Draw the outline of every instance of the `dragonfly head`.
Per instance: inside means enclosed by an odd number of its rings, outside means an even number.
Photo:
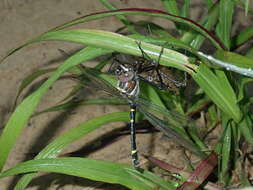
[[[134,79],[136,75],[134,70],[133,67],[132,67],[128,65],[125,65],[122,64],[118,65],[118,66],[115,71],[115,75],[116,75],[119,81],[124,82],[128,82],[134,80]]]

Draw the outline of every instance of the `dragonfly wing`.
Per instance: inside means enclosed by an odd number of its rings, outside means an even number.
[[[101,90],[107,93],[111,96],[118,97],[122,99],[123,99],[121,94],[120,93],[112,84],[113,82],[114,84],[116,80],[114,79],[109,75],[104,74],[94,69],[90,68],[83,68],[82,73],[82,75],[75,77],[74,78],[82,83],[84,86],[92,89]]]
[[[149,112],[144,108],[141,106],[139,106],[138,109],[141,113],[142,112],[150,123],[159,130],[164,133],[167,137],[171,138],[184,147],[189,150],[196,155],[202,158],[206,157],[205,156],[205,154],[191,141],[187,139],[186,139],[180,134],[168,126],[168,124],[164,121],[155,116]]]
[[[182,129],[191,128],[196,128],[197,126],[193,120],[187,116],[181,114],[177,112],[170,110],[169,110],[164,107],[159,106],[153,103],[152,102],[142,98],[138,98],[137,100],[137,104],[142,107],[146,110],[162,120],[164,120],[170,125],[176,128]]]

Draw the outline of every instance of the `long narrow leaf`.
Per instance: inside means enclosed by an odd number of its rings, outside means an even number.
[[[193,48],[198,49],[200,48],[203,43],[205,39],[206,38],[202,35],[201,35],[194,31],[190,30],[181,37],[181,40],[186,43],[191,45]],[[213,9],[210,9],[208,15],[207,15],[201,19],[200,24],[204,26],[207,30],[211,30],[216,23],[217,23],[219,16],[219,7],[217,3],[216,5],[211,8]]]
[[[225,184],[228,177],[229,164],[230,160],[231,149],[232,137],[232,127],[231,123],[223,124],[224,125],[226,125],[224,129],[224,135],[222,141],[221,164],[221,169],[220,176],[219,176],[221,181]],[[222,121],[225,122],[227,121]]]
[[[75,30],[63,31],[49,32],[42,35],[13,50],[9,55],[10,55],[21,48],[35,42],[43,41],[56,40],[73,42],[78,43],[82,43],[86,45],[96,46],[101,48],[113,50],[124,53],[138,56],[142,56],[142,55],[136,40],[130,38],[122,35],[110,32],[98,30],[90,30]],[[189,68],[195,67],[191,64],[190,65],[188,58],[184,55],[175,51],[168,49],[164,49],[163,53],[161,57],[161,64],[168,66],[174,67],[191,73],[193,71]],[[157,60],[159,56],[161,51],[161,47],[146,43],[142,41],[141,46],[142,48],[152,59]]]
[[[178,9],[176,0],[161,0],[162,4],[163,2],[164,7],[168,13],[178,16],[179,16],[179,11]]]
[[[233,43],[233,48],[236,48],[244,43],[249,41],[252,37],[253,39],[253,26],[250,26],[243,30],[235,36],[234,36],[232,40],[234,44]]]
[[[224,89],[222,82],[208,67],[203,64],[201,64],[198,71],[196,75],[193,75],[194,80],[196,81],[210,98],[222,111],[226,113],[237,122],[239,122],[241,118],[241,114],[242,114],[237,104],[236,97],[232,89],[228,90]],[[229,85],[228,83],[227,86]]]
[[[219,3],[219,22],[217,27],[215,28],[217,29],[216,31],[220,39],[225,45],[229,50],[230,47],[230,40],[232,21],[234,19],[232,19],[234,11],[234,1],[232,0],[220,0]]]
[[[151,181],[144,178],[147,172],[149,176],[153,175],[146,171],[142,174],[139,174],[143,176],[141,180],[130,173],[129,171],[134,169],[130,166],[123,164],[88,159],[75,157],[69,158],[42,159],[28,161],[20,164],[15,167],[4,172],[0,173],[0,178],[12,175],[25,173],[32,172],[42,171],[59,173],[81,177],[93,180],[99,181],[116,184],[120,184],[125,186],[131,189],[138,190],[152,190],[156,188],[160,188],[157,183]],[[167,183],[168,189],[174,188]]]
[[[184,4],[180,12],[180,16],[185,17],[189,17],[190,5],[191,0],[184,0]]]
[[[71,57],[65,61],[65,63],[60,66],[42,86],[35,92],[26,98],[24,100],[17,108],[8,121],[0,137],[0,142],[1,146],[0,153],[0,168],[1,170],[8,156],[10,151],[14,145],[23,128],[28,121],[38,104],[43,96],[54,82],[65,72],[72,67],[85,61],[93,58],[110,52],[110,50],[104,50],[97,48],[89,48],[89,47],[80,51],[76,55]]]
[[[204,1],[208,8],[210,9],[213,5],[214,4],[212,0],[206,0]]]
[[[41,151],[35,158],[36,159],[49,158],[54,158],[61,153],[62,150],[69,145],[92,131],[103,125],[111,122],[124,121],[129,121],[129,113],[127,112],[118,112],[120,113],[115,113],[109,114],[89,120],[73,128],[61,136],[56,139]],[[36,174],[37,173],[31,173],[22,177],[20,181],[18,183],[15,188],[15,190],[20,190],[24,189]]]
[[[134,8],[130,8],[128,9],[121,9],[113,11],[108,11],[95,13],[78,18],[71,21],[65,24],[59,26],[51,30],[51,31],[60,30],[70,26],[89,21],[107,17],[109,16],[122,15],[140,15],[164,18],[175,22],[178,23],[184,24],[191,28],[195,31],[201,34],[211,41],[216,48],[220,49],[220,48],[224,49],[225,48],[223,44],[215,36],[202,26],[192,20],[167,13],[163,11],[154,9]]]

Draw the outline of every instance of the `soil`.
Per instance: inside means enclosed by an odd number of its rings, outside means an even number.
[[[78,0],[73,1],[65,0],[5,0],[0,2],[0,57],[6,55],[8,51],[50,29],[61,24],[83,15],[106,10],[98,1]],[[59,48],[67,52],[75,52],[83,46],[69,43],[57,42],[43,42],[30,45],[6,59],[0,66],[0,74],[1,78],[0,83],[0,119],[2,128],[12,112],[15,98],[22,80],[29,74],[40,69],[51,68],[55,67],[63,62],[66,57],[58,50]],[[124,110],[127,111],[127,107],[119,106],[82,106],[69,111],[53,113],[46,113],[32,118],[20,137],[8,158],[7,162],[4,169],[8,169],[25,160],[30,160],[49,143],[54,139],[71,128],[87,120],[107,113]],[[31,183],[27,189],[30,190],[47,190],[63,189],[67,190],[90,189],[127,189],[118,185],[111,185],[59,174],[40,173]],[[153,134],[137,134],[139,153],[152,155],[178,166],[184,167],[184,161],[181,149],[171,141],[163,140],[160,133]],[[114,143],[85,155],[90,158],[112,161],[131,164],[130,153],[129,135],[127,135]],[[72,81],[68,80],[60,80],[53,86],[42,100],[37,110],[41,110],[50,106],[54,105],[62,100],[74,85]],[[82,139],[65,149],[64,154],[76,151],[89,143],[96,141],[101,136],[109,133],[116,128],[125,126],[125,123],[112,123],[101,128],[90,135],[86,138]],[[74,27],[114,31],[122,25],[115,17],[110,17],[105,19],[89,22]],[[147,0],[143,1],[139,0],[112,0],[111,2],[118,8],[136,7],[143,8],[163,9],[161,4],[157,1]],[[0,190],[9,190],[13,189],[19,177],[9,177],[0,180]],[[191,7],[196,10],[192,16],[193,19],[197,19],[202,13],[198,2]],[[20,99],[24,98],[27,94],[37,88],[40,83],[38,81],[22,95]],[[167,28],[173,24],[167,23],[159,19],[154,21]],[[153,18],[132,16],[131,19],[135,20],[139,19],[153,21]],[[141,156],[141,161],[143,165],[147,165],[147,161]]]

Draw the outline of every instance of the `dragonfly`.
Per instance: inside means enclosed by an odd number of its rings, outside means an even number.
[[[171,138],[181,145],[195,154],[201,158],[205,157],[205,153],[201,151],[199,147],[195,144],[193,142],[189,137],[186,132],[187,128],[191,129],[197,128],[193,120],[186,116],[165,108],[157,105],[140,96],[140,80],[136,72],[132,67],[127,67],[124,65],[118,65],[115,71],[116,79],[101,72],[95,69],[89,68],[82,68],[82,75],[76,77],[74,78],[82,83],[85,82],[84,85],[88,85],[92,88],[102,90],[110,95],[110,96],[117,97],[124,103],[128,103],[130,107],[130,129],[131,133],[130,137],[132,163],[136,170],[140,170],[140,165],[137,148],[136,141],[136,137],[135,120],[136,110],[142,113],[151,124],[156,128],[164,133],[167,137]],[[115,83],[117,83],[115,87]]]
[[[165,66],[160,65],[160,60],[161,56],[163,53],[164,47],[162,47],[157,61],[150,58],[150,56],[142,49],[140,40],[135,42],[138,46],[142,54],[142,57],[139,57],[135,58],[129,56],[131,55],[124,55],[125,57],[124,58],[122,54],[118,55],[115,55],[112,63],[117,69],[119,65],[125,65],[125,67],[131,67],[138,76],[139,79],[148,83],[157,88],[161,90],[174,91],[172,92],[178,93],[178,88],[187,86],[186,85],[187,78],[187,74],[188,73],[184,72],[184,77],[183,81],[179,81],[175,79],[175,74],[172,74],[172,73],[171,69]],[[114,70],[112,65],[110,68],[113,72],[115,72],[115,68]],[[175,73],[175,71],[172,72]],[[135,59],[133,60],[130,59]]]

